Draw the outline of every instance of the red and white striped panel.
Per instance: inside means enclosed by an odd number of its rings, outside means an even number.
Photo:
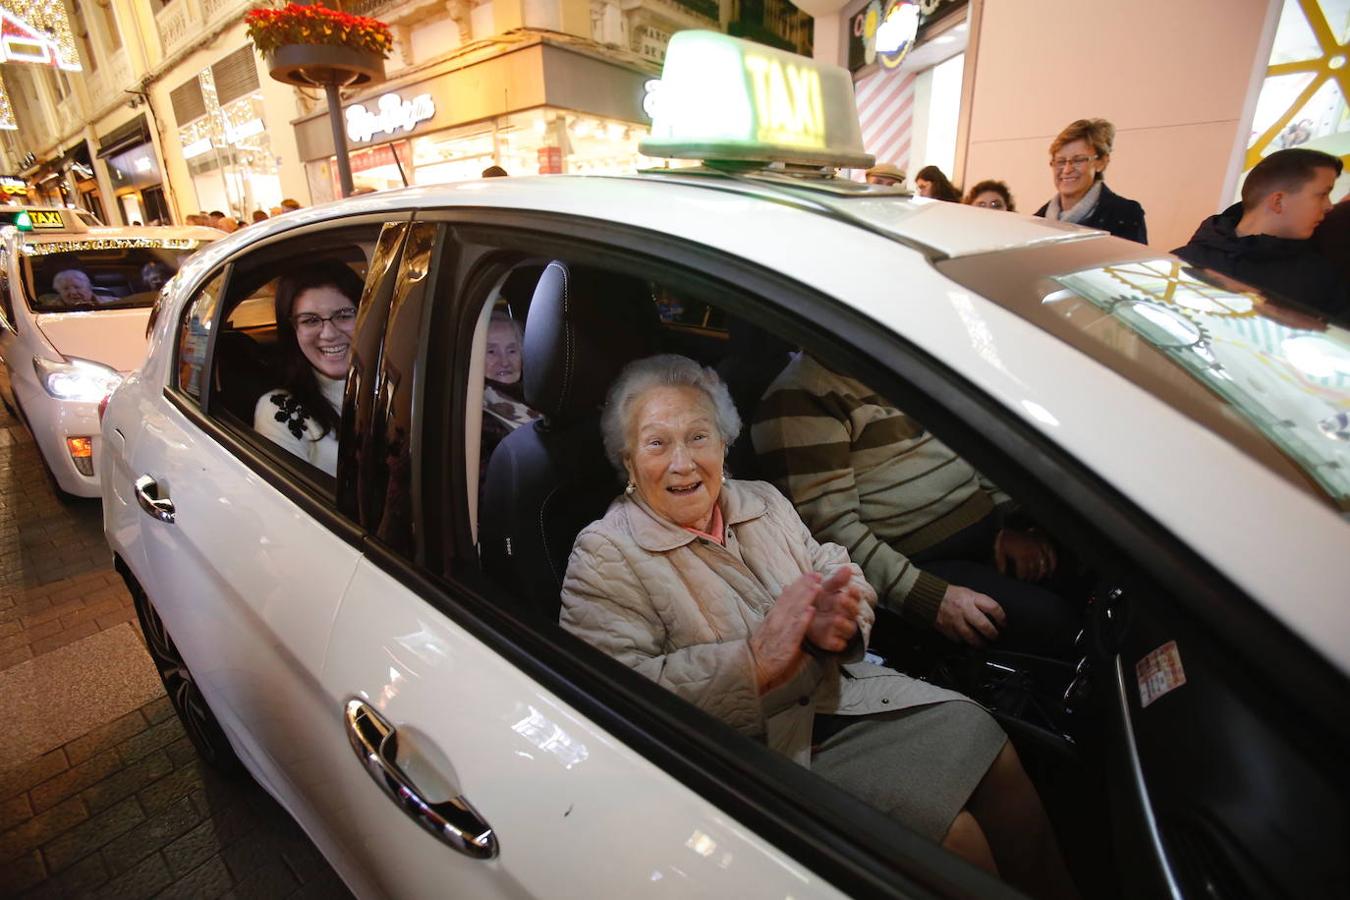
[[[911,72],[899,73],[879,67],[871,74],[857,81],[855,85],[855,95],[865,151],[874,155],[877,163],[890,163],[898,166],[908,174],[910,151],[916,74]]]

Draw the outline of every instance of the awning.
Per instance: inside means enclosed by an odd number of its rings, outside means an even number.
[[[151,141],[151,137],[145,114],[140,115],[106,135],[99,137],[97,156],[102,159]]]

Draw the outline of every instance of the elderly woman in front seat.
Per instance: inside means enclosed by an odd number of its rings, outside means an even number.
[[[602,519],[582,530],[572,551],[563,588],[561,626],[735,728],[760,740],[965,858],[1040,896],[1074,896],[1038,797],[1001,729],[981,707],[963,696],[862,661],[877,595],[839,545],[817,544],[788,501],[769,484],[726,479],[723,457],[742,426],[728,392],[714,372],[682,356],[662,355],[632,362],[611,387],[602,420],[606,453],[630,481]]]

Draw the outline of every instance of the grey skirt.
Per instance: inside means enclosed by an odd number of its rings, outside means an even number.
[[[966,701],[947,701],[895,711],[861,716],[817,716],[817,725],[830,734],[813,747],[812,771],[935,842],[940,842],[1004,745],[1007,737],[994,719],[977,703]]]

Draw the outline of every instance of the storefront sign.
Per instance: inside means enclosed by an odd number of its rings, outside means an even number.
[[[34,27],[8,10],[0,9],[0,61],[51,65],[67,71],[81,71],[81,67],[75,54],[73,45],[63,48],[55,35]],[[48,15],[59,15],[65,21],[64,9],[60,7],[53,7],[61,10]]]
[[[871,0],[850,18],[848,69],[854,71],[878,61],[887,68],[897,68],[912,48],[922,43],[935,25],[962,11],[968,4],[968,0]]]
[[[27,183],[21,178],[14,176],[0,176],[0,193],[12,195],[26,194],[28,189]]]
[[[372,112],[363,104],[353,105],[346,110],[346,127],[348,139],[355,143],[365,142],[379,134],[396,135],[399,131],[412,132],[418,123],[431,119],[436,115],[436,109],[432,95],[428,93],[419,95],[410,100],[405,100],[395,93],[389,93],[380,97],[377,102],[378,112]]]

